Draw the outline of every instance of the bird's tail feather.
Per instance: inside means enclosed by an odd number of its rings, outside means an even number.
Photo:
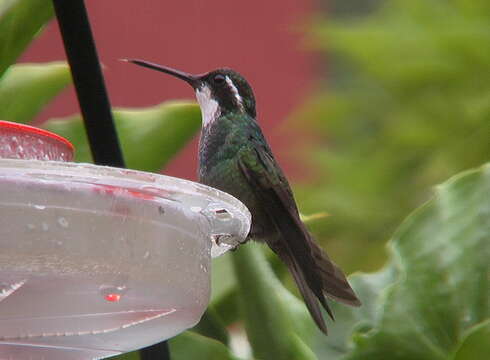
[[[285,261],[293,277],[304,300],[308,310],[313,319],[321,331],[326,334],[328,333],[326,325],[322,315],[321,310],[318,303],[318,299],[315,293],[311,290],[306,281],[301,270],[293,259],[289,259]],[[333,319],[333,315],[325,301],[325,304],[322,304],[327,312]]]
[[[327,329],[320,309],[319,302],[333,320],[333,314],[327,302],[325,296],[351,306],[360,306],[361,303],[350,286],[345,276],[338,266],[333,263],[315,241],[307,230],[303,223],[299,222],[294,225],[290,223],[286,228],[290,231],[285,231],[285,226],[281,227],[281,234],[287,245],[276,248],[271,246],[279,256],[286,264],[294,279],[309,311],[315,322],[322,332],[327,333]]]
[[[323,251],[315,241],[310,236],[309,243],[317,270],[321,275],[323,286],[323,291],[324,295],[342,303],[352,306],[360,306],[361,302],[357,297],[348,282],[344,274],[340,268],[328,258],[327,254]]]

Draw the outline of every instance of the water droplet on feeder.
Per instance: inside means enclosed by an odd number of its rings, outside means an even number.
[[[113,302],[119,302],[122,298],[124,294],[127,290],[127,287],[124,285],[115,286],[113,285],[103,285],[100,287],[100,291],[103,297],[106,301]]]
[[[58,219],[58,223],[61,227],[66,228],[70,225],[69,224],[66,218],[62,217],[59,217]]]

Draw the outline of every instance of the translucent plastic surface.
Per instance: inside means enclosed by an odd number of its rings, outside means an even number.
[[[65,139],[55,134],[42,129],[22,124],[4,121],[0,121],[0,158],[23,159],[51,160],[66,161],[71,161],[73,157],[73,145]]]
[[[210,259],[232,248],[245,239],[250,225],[250,216],[244,205],[229,195],[195,183],[148,173],[79,164],[20,160],[0,160],[0,283],[0,359],[84,359],[104,357],[143,347],[173,336],[198,322],[209,301],[210,281]]]

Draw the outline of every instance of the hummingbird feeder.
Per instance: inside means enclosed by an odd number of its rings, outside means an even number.
[[[28,153],[37,158],[67,157],[68,144],[45,133],[33,142],[33,131],[4,134],[3,126],[0,130],[0,194],[0,342],[0,357],[16,359],[82,359],[106,357],[141,348],[174,336],[197,323],[207,307],[210,294],[210,257],[219,255],[246,239],[251,217],[244,205],[226,193],[192,182],[151,173],[87,164],[29,158]]]
[[[245,241],[250,225],[250,214],[243,204],[228,194],[197,183],[156,174],[125,169],[83,0],[53,0],[55,10],[73,77],[95,165],[72,163],[73,148],[69,142],[56,135],[37,128],[4,122],[0,124],[0,276],[0,359],[28,359],[77,360],[107,357],[147,347],[140,352],[145,359],[145,349],[157,350],[158,359],[169,359],[168,349],[165,340],[191,327],[199,321],[207,306],[210,295],[210,260]]]

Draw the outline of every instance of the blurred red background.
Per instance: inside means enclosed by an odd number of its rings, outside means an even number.
[[[313,11],[313,0],[285,0],[278,2],[256,0],[250,1],[239,1],[217,0],[211,1],[191,0],[175,2],[166,2],[159,0],[147,0],[143,2],[121,0],[105,1],[90,0],[86,3],[104,72],[107,88],[113,106],[122,107],[149,106],[169,99],[194,98],[192,91],[186,84],[171,77],[117,61],[121,58],[140,58],[174,67],[185,71],[199,73],[223,66],[231,67],[240,72],[249,80],[255,91],[258,107],[259,120],[272,147],[287,173],[299,173],[298,168],[285,154],[292,150],[291,134],[283,131],[279,126],[296,107],[301,104],[311,90],[314,73],[314,57],[304,49],[302,30]],[[54,20],[22,57],[21,61],[40,62],[65,59],[64,52],[57,25]],[[195,140],[163,171],[167,174],[196,180],[196,161],[197,141]],[[41,113],[39,122],[49,118],[66,116],[78,112],[78,107],[73,89],[69,88]]]

